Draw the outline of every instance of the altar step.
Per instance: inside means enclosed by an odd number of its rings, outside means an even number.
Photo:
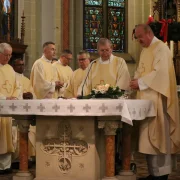
[[[144,177],[148,176],[147,166],[146,163],[145,156],[139,153],[136,153],[134,156],[135,162],[137,166],[137,178]],[[169,176],[168,180],[180,180],[180,155],[178,155],[177,162],[177,171],[174,172]],[[12,180],[13,175],[16,174],[17,170],[14,169],[12,174],[4,175],[0,175],[0,180]],[[30,169],[30,171],[34,176],[35,174],[35,167],[34,167]]]

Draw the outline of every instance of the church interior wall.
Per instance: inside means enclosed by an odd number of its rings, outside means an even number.
[[[56,43],[57,53],[58,58],[62,48],[62,25],[62,16],[63,6],[63,1],[55,0],[18,0],[18,11],[22,13],[24,9],[25,18],[25,42],[28,46],[25,56],[26,66],[26,70],[25,74],[28,75],[30,74],[31,68],[35,60],[39,58],[42,54],[42,44],[46,41],[53,41]],[[139,56],[141,49],[138,43],[134,40],[132,40],[132,31],[136,24],[142,23],[146,22],[150,13],[150,1],[144,0],[129,0],[128,3],[127,25],[128,29],[128,40],[127,38],[128,54],[135,60],[135,64],[128,63],[129,70],[132,77],[139,59]],[[69,48],[73,53],[74,57],[74,61],[71,63],[71,67],[76,70],[77,66],[77,62],[76,55],[83,47],[83,0],[70,0],[70,7],[69,12],[70,17],[69,21],[70,23],[69,38],[70,36]],[[21,15],[19,12],[18,17],[18,35],[20,36]]]

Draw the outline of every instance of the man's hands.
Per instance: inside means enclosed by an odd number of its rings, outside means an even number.
[[[138,79],[134,79],[130,81],[130,85],[131,89],[138,90],[139,88]]]
[[[6,100],[17,100],[19,98],[13,97],[7,97]]]
[[[56,81],[55,84],[55,89],[59,90],[61,88],[64,86],[64,83],[59,81]]]
[[[27,93],[23,93],[23,99],[33,99],[33,94],[30,92],[25,92]]]

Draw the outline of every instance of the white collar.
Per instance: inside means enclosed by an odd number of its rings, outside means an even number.
[[[58,63],[65,67],[69,65],[63,65],[60,59],[59,58]]]
[[[100,64],[108,64],[112,61],[114,57],[113,54],[111,54],[110,59],[109,59],[105,61],[104,62],[100,56],[100,59],[99,60]]]
[[[24,75],[17,72],[15,72],[17,76],[23,77]]]
[[[58,63],[62,65],[62,63],[60,59],[58,59]]]
[[[150,46],[160,40],[154,36],[149,46]]]
[[[47,59],[44,54],[43,56],[42,54],[42,57],[41,58],[47,62],[51,63],[51,60]]]

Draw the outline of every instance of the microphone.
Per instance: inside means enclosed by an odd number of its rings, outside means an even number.
[[[95,59],[91,64],[86,76],[86,77],[82,86],[81,97],[82,99],[83,97],[83,89],[85,85],[87,78],[88,77],[93,64],[97,62],[96,61]]]

